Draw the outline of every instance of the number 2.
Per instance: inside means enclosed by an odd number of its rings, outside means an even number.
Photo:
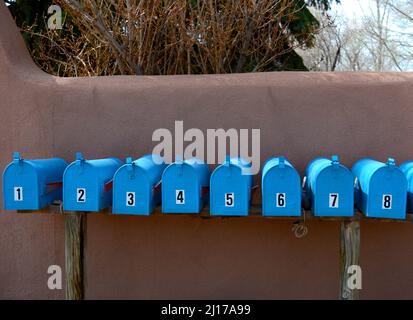
[[[77,188],[77,202],[81,202],[82,203],[86,201],[86,189],[82,188]]]

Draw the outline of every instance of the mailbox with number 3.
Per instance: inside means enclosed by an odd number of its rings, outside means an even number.
[[[113,199],[112,212],[115,214],[149,215],[160,202],[161,198],[161,179],[163,171],[166,167],[166,165],[160,156],[150,154],[133,161],[131,157],[126,159],[126,163],[117,170],[114,176],[113,183]]]

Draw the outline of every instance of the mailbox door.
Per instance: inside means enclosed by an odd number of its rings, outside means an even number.
[[[113,213],[120,214],[150,215],[152,209],[152,190],[146,174],[137,168],[134,168],[134,173],[128,173],[126,169],[120,169],[114,178],[113,197]]]
[[[100,194],[99,190],[100,184],[92,167],[88,163],[81,166],[73,164],[68,167],[64,174],[63,195],[63,202],[64,210],[69,211],[100,211]]]
[[[211,209],[210,211],[211,215],[247,216],[249,211],[250,195],[250,190],[247,179],[247,176],[241,176],[239,168],[233,167],[227,168],[225,167],[219,167],[214,172],[211,179],[211,196],[210,201]],[[229,174],[228,170],[233,170],[233,172]]]
[[[173,164],[165,170],[162,181],[162,209],[163,213],[199,213],[202,208],[200,188],[197,175],[195,173],[193,168],[186,164],[178,165],[182,167],[177,169],[177,165]]]
[[[41,209],[39,198],[40,198],[38,177],[36,172],[32,166],[24,162],[21,164],[10,164],[6,169],[3,176],[3,193],[5,210],[36,210]]]
[[[300,178],[298,174],[294,169],[287,167],[281,169],[277,167],[274,167],[266,173],[263,182],[262,190],[263,194],[262,205],[263,203],[263,216],[301,216],[301,191]]]
[[[400,219],[406,219],[407,182],[406,179],[402,173],[398,170],[390,170],[386,167],[383,167],[375,172],[370,181],[370,186],[368,198],[368,203],[366,215],[369,217],[385,218]]]
[[[313,197],[313,212],[315,216],[354,216],[354,186],[353,175],[346,169],[342,167],[335,168],[331,167],[328,167],[320,172],[315,183],[315,191]]]

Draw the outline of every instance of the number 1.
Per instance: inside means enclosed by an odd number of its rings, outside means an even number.
[[[14,201],[23,201],[23,187],[14,187]]]

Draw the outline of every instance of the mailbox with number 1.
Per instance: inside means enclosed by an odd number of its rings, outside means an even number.
[[[383,218],[402,219],[406,218],[407,182],[406,177],[401,169],[396,166],[394,159],[389,158],[386,164],[372,159],[364,158],[355,163],[352,170],[357,179],[356,188],[356,206],[368,217]]]
[[[116,171],[113,181],[113,198],[112,213],[118,214],[149,215],[160,202],[161,198],[161,179],[163,171],[166,166],[161,156],[149,154],[142,157],[134,161],[130,158],[126,158],[126,163]]]
[[[77,153],[76,160],[69,165],[64,172],[63,181],[63,208],[67,211],[99,211],[110,206],[112,202],[112,193],[113,177],[117,169],[122,165],[122,161],[116,158],[110,158],[90,160],[84,159],[81,153]]]
[[[354,216],[354,177],[351,171],[339,162],[338,156],[333,156],[332,159],[322,158],[318,158],[312,161],[307,167],[305,185],[306,195],[311,204],[312,211],[315,216]]]
[[[200,160],[195,158],[183,161],[179,160],[169,165],[164,171],[162,177],[162,213],[199,213],[207,201],[209,194],[209,183],[210,171],[208,166]]]

